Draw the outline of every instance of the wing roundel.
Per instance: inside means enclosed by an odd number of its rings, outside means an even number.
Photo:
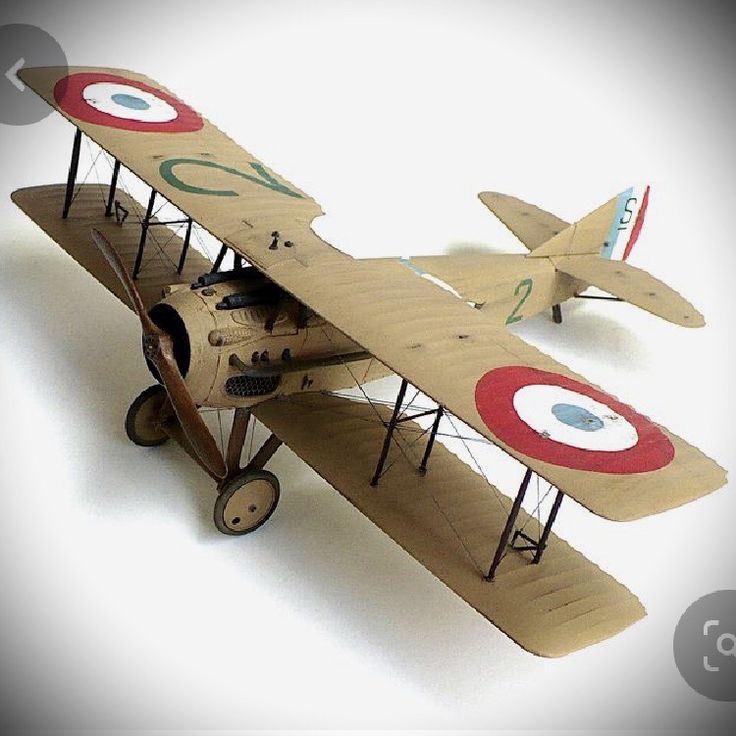
[[[476,405],[483,421],[497,437],[531,457],[571,469],[617,474],[643,473],[658,470],[669,464],[674,459],[674,447],[663,431],[647,418],[620,401],[589,385],[564,375],[525,366],[507,366],[491,370],[482,377],[476,387]]]
[[[79,72],[60,78],[54,86],[53,97],[60,110],[81,121],[107,127],[130,131],[164,133],[191,132],[201,130],[204,124],[202,117],[186,104],[164,91],[144,82],[117,74],[101,72]]]

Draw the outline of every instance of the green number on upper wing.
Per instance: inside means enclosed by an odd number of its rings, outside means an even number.
[[[516,287],[514,293],[515,296],[519,296],[523,289],[523,294],[513,310],[506,320],[506,325],[511,324],[522,320],[523,316],[519,312],[531,293],[533,288],[533,281],[530,277],[521,281]]]
[[[232,190],[219,190],[188,184],[177,176],[173,169],[180,165],[187,165],[219,170],[231,175],[250,181],[277,192],[296,198],[302,198],[302,195],[290,189],[270,175],[259,162],[249,162],[251,166],[258,175],[257,177],[239,170],[216,162],[198,159],[173,158],[164,161],[160,164],[159,173],[166,182],[180,190],[189,193],[223,197],[239,196],[237,192]]]

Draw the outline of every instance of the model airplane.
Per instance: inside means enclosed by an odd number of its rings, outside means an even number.
[[[323,212],[314,200],[256,160],[186,104],[148,78],[125,70],[40,68],[22,70],[18,76],[76,127],[68,183],[15,191],[14,202],[74,258],[137,314],[143,329],[143,352],[157,381],[134,401],[125,420],[129,437],[140,445],[157,445],[172,437],[217,483],[214,522],[224,534],[241,535],[260,527],[275,510],[280,484],[264,467],[282,441],[436,576],[523,647],[537,655],[558,656],[606,639],[645,615],[637,597],[550,532],[564,495],[608,519],[628,521],[681,505],[724,486],[726,471],[692,446],[509,332],[506,326],[549,308],[560,322],[560,304],[592,285],[675,323],[693,327],[704,325],[703,317],[674,290],[626,262],[644,221],[650,190],[627,190],[573,225],[509,196],[486,192],[479,197],[530,249],[527,255],[466,255],[402,259],[355,260],[317,237],[309,223]],[[443,416],[455,416],[522,463],[524,479],[513,502],[435,440]],[[170,237],[176,258],[145,261],[151,227],[169,224],[153,217],[157,196],[184,212],[185,238]],[[76,183],[83,134],[115,158],[112,178],[101,199],[99,186]],[[530,519],[521,506],[533,473],[558,490],[550,515],[535,537],[523,531]],[[394,407],[352,400],[334,393],[394,373],[403,379]],[[235,408],[227,450],[221,450],[201,416],[200,407]],[[117,186],[121,167],[129,168],[152,188],[145,216],[135,220],[136,203]],[[251,414],[273,432],[244,468],[240,459]],[[214,264],[189,245],[195,223],[216,237],[222,245]],[[405,404],[409,382],[437,403],[435,408],[407,415]],[[412,426],[419,437],[418,416],[433,417],[424,444],[410,447],[399,430]],[[234,255],[233,270],[220,270],[228,250]]]

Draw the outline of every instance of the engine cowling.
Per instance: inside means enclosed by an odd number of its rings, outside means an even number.
[[[197,406],[236,407],[250,406],[281,393],[291,394],[305,391],[336,390],[388,374],[388,370],[375,361],[365,360],[346,366],[332,364],[306,370],[266,376],[248,376],[241,366],[283,366],[292,360],[306,360],[353,352],[360,349],[342,333],[316,315],[305,320],[300,304],[267,282],[250,279],[226,281],[198,288],[181,285],[169,287],[163,299],[149,310],[152,320],[172,337],[177,365]]]

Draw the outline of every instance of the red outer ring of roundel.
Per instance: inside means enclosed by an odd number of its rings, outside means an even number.
[[[628,474],[655,471],[667,465],[674,459],[675,449],[668,437],[646,417],[610,396],[588,385],[562,375],[525,366],[507,366],[488,371],[476,384],[475,399],[477,409],[486,426],[506,445],[533,458],[572,469],[615,474]],[[529,384],[542,384],[558,386],[580,393],[606,405],[633,425],[640,439],[633,447],[620,451],[584,450],[544,437],[520,419],[513,405],[513,399],[518,390]]]
[[[139,81],[112,74],[83,72],[72,74],[62,78],[55,84],[54,97],[60,109],[78,120],[108,127],[140,132],[193,132],[201,129],[204,124],[202,117],[187,105],[166,92]],[[179,113],[175,119],[167,122],[149,122],[120,118],[96,109],[87,103],[83,96],[84,89],[89,85],[98,82],[107,82],[125,84],[152,94],[171,105]]]

